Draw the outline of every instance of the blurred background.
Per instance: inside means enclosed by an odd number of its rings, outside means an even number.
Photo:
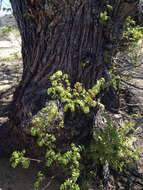
[[[11,5],[9,0],[0,0],[0,17],[6,15],[13,13],[12,12],[12,10]]]

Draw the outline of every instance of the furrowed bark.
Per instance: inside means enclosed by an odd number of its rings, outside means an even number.
[[[61,1],[55,0],[55,2],[38,0],[11,0],[12,8],[18,24],[22,39],[23,72],[22,80],[16,90],[14,95],[13,106],[14,109],[10,115],[11,123],[21,129],[21,123],[30,117],[31,112],[33,116],[43,107],[48,99],[46,91],[50,84],[49,77],[58,70],[61,70],[69,75],[70,81],[73,85],[77,81],[82,82],[86,89],[90,88],[95,84],[97,80],[103,77],[108,81],[110,80],[109,74],[109,70],[112,69],[111,58],[116,52],[122,33],[123,24],[128,15],[132,14],[136,9],[138,1],[134,0],[83,0],[71,1],[65,0]],[[107,109],[117,111],[119,105],[117,93],[111,86],[101,93],[103,103],[106,105]],[[101,12],[104,13],[106,11],[108,15],[108,21],[105,23],[101,22]],[[109,5],[113,6],[113,10],[108,10],[107,7]],[[104,56],[106,52],[108,56]],[[76,123],[72,124],[76,126]]]

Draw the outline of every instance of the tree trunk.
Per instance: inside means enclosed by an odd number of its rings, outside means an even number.
[[[49,77],[58,70],[61,70],[69,75],[71,84],[73,84],[77,81],[82,82],[86,89],[90,88],[95,84],[97,80],[103,77],[108,81],[110,78],[108,72],[112,67],[111,60],[112,56],[116,53],[119,41],[122,35],[122,30],[125,19],[136,10],[137,4],[137,0],[81,0],[73,1],[63,0],[59,1],[41,0],[11,0],[13,11],[16,18],[21,35],[22,41],[23,73],[22,79],[14,94],[13,105],[13,109],[10,115],[10,119],[11,125],[16,127],[19,131],[22,129],[23,123],[25,121],[30,117],[29,113],[36,114],[45,104],[48,99],[46,91],[50,84]],[[119,105],[117,94],[111,86],[102,93],[102,100],[108,110],[117,110]],[[83,116],[80,119],[74,120],[73,125],[77,125],[80,121],[83,125],[83,128],[88,122],[82,122]],[[106,10],[108,17],[107,22],[102,21],[101,12],[104,13]],[[114,10],[107,8],[108,4],[112,6]],[[85,66],[83,66],[84,63],[89,63]],[[92,126],[92,118],[90,124]]]

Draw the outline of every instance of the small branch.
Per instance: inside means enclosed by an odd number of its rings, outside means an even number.
[[[22,157],[26,160],[34,161],[39,163],[44,162],[42,160],[32,159],[33,158]]]
[[[132,106],[143,106],[143,104],[128,104],[127,102],[127,105]]]
[[[46,190],[48,188],[55,177],[56,176],[52,176],[50,180],[47,185],[42,188],[42,190]]]
[[[123,80],[122,78],[121,80],[122,82],[137,89],[142,90],[143,90],[143,88],[137,86],[128,82]]]
[[[131,77],[138,79],[143,79],[143,77],[139,76],[131,75]]]
[[[141,76],[133,75],[129,73],[130,74],[124,74],[118,73],[119,75],[124,77],[128,77],[128,76],[133,78],[136,79],[143,79],[143,77]]]

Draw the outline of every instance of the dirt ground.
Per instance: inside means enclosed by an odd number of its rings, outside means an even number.
[[[22,68],[21,53],[20,36],[18,40],[17,37],[12,33],[10,33],[8,38],[4,38],[1,34],[0,41],[0,103],[1,107],[0,112],[0,125],[6,118],[1,117],[3,115],[1,115],[5,107],[12,99],[12,94],[21,77],[22,73]]]
[[[41,169],[36,166],[33,165],[31,166],[27,169],[23,169],[20,167],[15,168],[15,169],[11,167],[9,160],[10,159],[3,157],[5,158],[0,158],[0,190],[33,190],[34,188],[34,183],[36,180],[36,178],[38,171]],[[41,188],[39,189],[44,190],[59,190],[59,185],[61,184],[54,180],[52,180],[52,177],[48,177]]]

